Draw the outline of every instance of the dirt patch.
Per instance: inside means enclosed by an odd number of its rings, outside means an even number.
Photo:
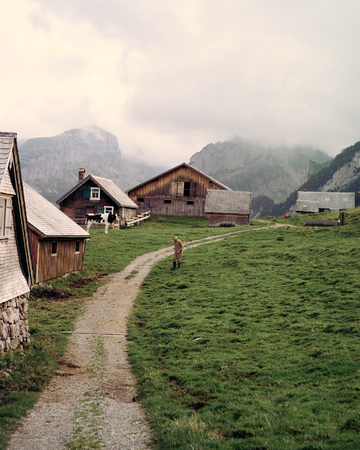
[[[108,275],[106,274],[96,274],[89,276],[78,280],[67,286],[70,288],[80,288],[89,284],[94,281],[100,280],[101,279],[106,276]]]
[[[68,292],[58,289],[43,289],[45,290],[37,291],[32,291],[30,298],[31,299],[39,299],[39,298],[56,301],[61,301],[65,299],[67,299],[72,296],[72,294]]]

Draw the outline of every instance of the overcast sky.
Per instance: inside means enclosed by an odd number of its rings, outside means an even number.
[[[96,125],[117,135],[123,156],[143,160],[149,164],[171,167],[185,161],[208,144],[226,140],[235,136],[277,145],[309,144],[333,155],[360,140],[360,71],[359,44],[360,0],[0,0],[0,74],[1,86],[0,131],[16,131],[19,139],[57,135],[69,129]]]

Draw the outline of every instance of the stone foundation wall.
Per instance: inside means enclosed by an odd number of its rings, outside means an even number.
[[[6,302],[0,304],[0,352],[4,352],[11,349],[15,349],[21,345],[30,342],[30,335],[28,331],[28,303],[29,293]]]

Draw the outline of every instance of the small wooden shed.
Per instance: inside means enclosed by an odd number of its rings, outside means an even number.
[[[82,270],[86,244],[86,240],[91,237],[88,233],[32,188],[28,184],[24,183],[24,188],[31,252],[36,284],[42,283],[51,279],[63,276],[72,272],[78,272]]]
[[[60,210],[79,225],[86,225],[86,214],[111,213],[116,215],[123,219],[128,220],[136,216],[138,207],[112,180],[97,176],[91,174],[84,178],[85,169],[81,168],[79,171],[79,180],[78,184],[56,201],[60,206]]]
[[[206,217],[205,208],[205,204],[206,194],[208,189],[221,190],[229,190],[231,189],[196,168],[185,163],[183,163],[133,188],[126,191],[129,196],[139,207],[139,212],[144,212],[150,210],[152,214]]]
[[[206,198],[205,209],[205,213],[209,215],[209,227],[230,227],[250,224],[249,223],[251,212],[251,199],[252,195],[251,192],[214,190],[208,189]]]
[[[23,187],[20,166],[17,143],[17,133],[0,132],[0,352],[14,349],[30,340],[28,329],[28,302],[30,289],[34,282],[26,215]]]
[[[295,207],[295,211],[302,214],[317,212],[325,212],[346,210],[355,208],[355,192],[321,192],[299,191]]]

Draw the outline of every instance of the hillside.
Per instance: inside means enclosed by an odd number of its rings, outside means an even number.
[[[290,194],[286,201],[276,205],[268,197],[260,197],[253,200],[253,211],[257,212],[256,217],[263,217],[268,215],[277,216],[283,215],[287,212],[292,211],[296,202],[298,190],[304,190],[305,188],[309,191],[325,191],[335,192],[339,191],[348,192],[355,192],[355,205],[358,206],[360,202],[360,195],[358,192],[360,189],[360,141],[355,144],[345,149],[333,159],[328,167],[324,167],[319,171],[310,177],[308,181],[304,183]]]
[[[86,170],[86,176],[90,173],[113,180],[121,189],[125,190],[142,182],[165,170],[164,168],[147,166],[146,164],[139,164],[123,158],[118,145],[117,137],[113,134],[95,126],[79,129],[72,129],[53,137],[29,139],[19,146],[19,152],[23,179],[46,198],[53,203],[76,184],[78,179],[78,169],[83,166]]]
[[[296,147],[292,148],[278,147],[266,147],[260,144],[237,138],[232,140],[210,144],[191,157],[190,164],[210,175],[235,190],[251,191],[254,197],[265,196],[271,199],[276,203],[280,203],[286,200],[289,195],[302,184],[308,180],[309,175],[316,172],[331,159],[328,155],[321,151],[307,147]]]

